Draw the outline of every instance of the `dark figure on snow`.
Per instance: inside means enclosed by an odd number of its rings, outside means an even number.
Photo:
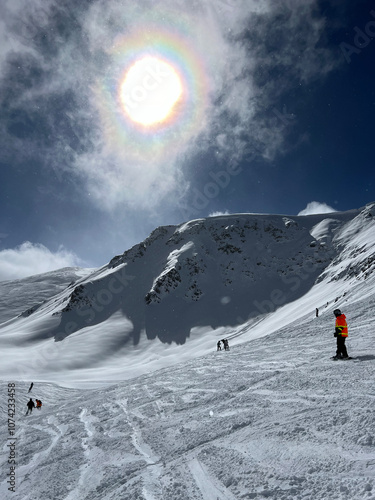
[[[41,400],[37,399],[36,400],[36,408],[40,410],[42,406],[42,404]]]
[[[35,405],[33,401],[31,397],[27,404],[28,409],[26,413],[27,416],[30,413],[32,413],[32,409],[36,406]]]
[[[334,359],[347,359],[349,358],[345,344],[345,341],[348,336],[348,327],[346,321],[346,317],[338,308],[333,311],[336,317],[335,330],[334,336],[337,338],[337,347],[336,356],[334,356]]]
[[[217,351],[220,351],[221,349],[221,343],[220,339],[217,343]]]
[[[319,310],[320,309],[316,308],[316,317],[320,316],[319,315]]]
[[[28,392],[31,392],[32,389],[34,384],[32,383],[34,382],[32,382],[29,388]]]
[[[229,344],[227,339],[223,339],[222,341],[224,346],[224,350],[229,350]]]

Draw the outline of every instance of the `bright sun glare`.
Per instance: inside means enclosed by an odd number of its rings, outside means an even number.
[[[127,71],[121,85],[120,92],[120,96],[122,104],[126,113],[131,120],[144,126],[152,126],[164,122],[172,113],[178,101],[181,99],[183,91],[182,84],[179,76],[173,67],[168,63],[156,57],[146,56],[134,63]]]

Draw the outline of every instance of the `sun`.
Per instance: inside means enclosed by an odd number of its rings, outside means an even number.
[[[171,64],[160,58],[152,56],[146,56],[136,61],[126,72],[120,87],[120,99],[124,110],[126,114],[132,121],[145,127],[149,127],[161,124],[166,121],[172,116],[176,108],[176,104],[181,100],[183,93],[183,88],[181,80],[178,74]]]

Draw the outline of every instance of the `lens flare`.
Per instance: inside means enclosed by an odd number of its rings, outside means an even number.
[[[126,114],[132,121],[147,127],[162,123],[170,117],[176,109],[177,103],[181,100],[183,93],[183,89],[180,77],[171,65],[165,61],[157,57],[145,56],[136,62],[128,69],[120,86],[120,99],[124,110]]]

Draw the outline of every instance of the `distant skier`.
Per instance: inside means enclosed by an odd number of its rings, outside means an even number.
[[[229,348],[229,344],[227,339],[223,339],[222,341],[224,346],[224,350],[230,350]]]
[[[32,413],[32,409],[35,407],[35,403],[33,401],[31,397],[27,404],[28,409],[26,413],[26,417],[29,413]]]
[[[347,359],[349,358],[345,344],[345,341],[348,336],[348,328],[345,314],[341,313],[340,309],[335,309],[333,312],[336,318],[335,331],[334,335],[337,339],[337,347],[336,356],[333,357],[333,359]]]
[[[217,343],[217,351],[221,351],[221,342],[220,339]]]
[[[41,400],[37,399],[36,400],[36,408],[40,410],[42,406],[42,404]]]
[[[320,316],[319,315],[319,310],[320,309],[316,308],[316,317]]]
[[[32,389],[34,384],[32,383],[34,382],[32,382],[29,388],[28,392],[30,393]]]

